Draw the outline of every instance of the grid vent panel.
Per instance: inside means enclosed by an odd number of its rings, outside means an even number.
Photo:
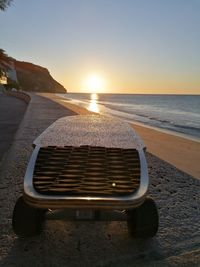
[[[36,162],[33,177],[33,184],[36,191],[42,194],[49,195],[84,196],[119,196],[132,194],[139,188],[140,180],[140,163],[138,151],[135,149],[110,148],[86,146],[76,147],[69,146],[63,147],[49,147],[40,148]]]

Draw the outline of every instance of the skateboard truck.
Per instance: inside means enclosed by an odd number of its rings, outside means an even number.
[[[14,209],[12,222],[15,233],[19,236],[31,236],[39,234],[42,230],[45,214],[48,209],[64,209],[74,211],[74,218],[77,220],[106,220],[109,216],[100,216],[104,213],[111,213],[116,210],[121,211],[122,219],[126,218],[129,232],[132,236],[139,237],[153,237],[156,233],[158,229],[158,214],[155,202],[151,198],[147,196],[149,181],[148,171],[143,146],[138,145],[138,138],[135,146],[129,144],[124,138],[127,132],[131,128],[125,123],[121,123],[120,128],[122,131],[124,144],[120,145],[122,135],[118,135],[114,143],[115,136],[110,135],[111,146],[101,146],[107,143],[104,139],[103,143],[97,138],[98,142],[90,144],[90,140],[95,140],[96,136],[94,129],[105,126],[111,127],[119,124],[118,121],[99,116],[75,116],[75,118],[65,118],[72,132],[73,124],[77,125],[77,117],[83,121],[88,122],[93,125],[92,138],[81,139],[80,143],[69,138],[70,132],[65,131],[69,139],[63,141],[65,145],[59,142],[52,142],[52,133],[55,138],[55,131],[61,130],[59,124],[64,118],[57,121],[44,132],[35,143],[35,147],[29,162],[25,176],[23,196],[18,199]],[[85,131],[82,126],[82,133],[90,132],[87,126]],[[130,136],[134,136],[135,132],[131,132]],[[114,216],[113,219],[118,218]]]

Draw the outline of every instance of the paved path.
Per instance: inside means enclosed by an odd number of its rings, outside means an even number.
[[[2,94],[0,94],[0,161],[1,161],[4,154],[8,149],[11,144],[19,124],[24,115],[27,105],[25,102],[14,97],[6,96]]]

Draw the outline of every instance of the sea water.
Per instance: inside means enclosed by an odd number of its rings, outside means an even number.
[[[147,126],[165,130],[169,130],[175,133],[182,133],[189,137],[193,137],[200,141],[200,95],[146,95],[124,94],[97,94],[75,93],[69,93],[61,95],[67,100],[65,100],[88,109],[88,110],[107,115],[115,116],[130,122],[136,122],[144,124]]]

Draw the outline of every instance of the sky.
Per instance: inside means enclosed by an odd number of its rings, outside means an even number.
[[[31,62],[48,68],[52,76],[70,92],[89,92],[96,91],[104,93],[191,94],[200,94],[200,0],[58,0],[14,0],[9,8],[4,12],[0,11],[0,48],[4,49],[9,55],[19,60]]]

